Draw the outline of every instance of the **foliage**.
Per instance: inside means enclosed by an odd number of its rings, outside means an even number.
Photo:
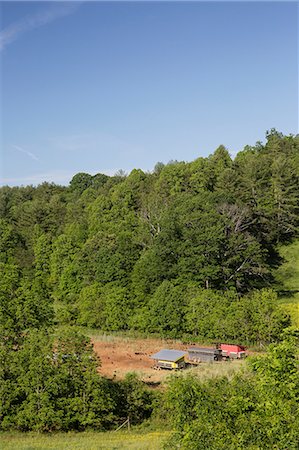
[[[149,418],[154,408],[155,400],[155,394],[149,390],[142,381],[140,381],[135,373],[127,373],[123,381],[119,382],[120,394],[118,407],[119,415],[129,419],[131,424],[137,424]]]
[[[143,331],[159,333],[166,337],[178,337],[187,333],[199,339],[237,339],[244,342],[266,343],[276,339],[281,329],[288,324],[288,318],[281,315],[275,297],[262,291],[273,284],[273,275],[281,262],[278,251],[281,243],[288,243],[298,236],[299,204],[299,140],[297,136],[284,136],[274,129],[266,133],[266,143],[244,148],[233,160],[224,146],[219,146],[211,156],[190,162],[171,161],[167,164],[158,163],[152,174],[135,169],[126,176],[121,172],[112,177],[99,173],[95,175],[80,172],[73,177],[68,188],[45,183],[36,187],[0,188],[0,261],[4,275],[0,292],[3,315],[0,321],[18,333],[27,328],[54,323],[82,324],[113,331],[131,328]]]
[[[299,241],[295,239],[291,244],[285,245],[279,247],[279,253],[282,259],[282,263],[274,273],[280,300],[282,305],[280,306],[291,315],[292,323],[299,328]]]
[[[297,449],[299,434],[299,376],[298,363],[295,358],[295,345],[288,339],[275,346],[270,346],[268,354],[251,360],[248,369],[241,375],[237,374],[230,382],[227,378],[205,381],[200,381],[195,376],[177,377],[171,379],[166,396],[166,400],[170,418],[176,431],[169,442],[167,448],[173,448],[178,444],[180,448],[189,449],[254,449],[260,448],[267,449],[280,448]]]
[[[2,408],[3,412],[0,425],[2,429],[13,427],[24,431],[28,430],[49,431],[56,430],[83,429],[89,426],[100,428],[111,421],[113,414],[113,403],[105,381],[98,376],[96,369],[97,362],[87,339],[72,330],[68,330],[61,333],[54,339],[51,331],[33,329],[23,337],[22,342],[17,350],[14,348],[9,350],[7,346],[3,345],[1,350],[9,356],[1,361]],[[13,391],[8,391],[13,387]]]
[[[108,429],[125,418],[130,417],[132,424],[137,424],[150,417],[153,409],[155,395],[133,374],[129,374],[124,381],[114,382],[100,376],[97,371],[100,364],[93,351],[90,340],[72,328],[63,328],[55,333],[51,330],[40,330],[32,329],[23,336],[18,348],[10,346],[6,343],[2,343],[0,350],[0,391],[1,395],[0,412],[0,429],[17,429],[23,431],[33,430],[37,431],[72,430],[96,429],[101,430]]]

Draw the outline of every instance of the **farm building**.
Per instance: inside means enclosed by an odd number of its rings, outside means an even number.
[[[246,357],[246,347],[241,345],[233,344],[220,343],[215,346],[222,351],[222,356],[227,359],[242,359]]]
[[[184,351],[172,350],[164,349],[151,356],[152,359],[155,360],[155,368],[174,369],[179,369],[185,367],[185,360],[186,352]]]
[[[211,348],[204,348],[192,347],[188,349],[188,362],[195,364],[199,363],[200,362],[204,362],[221,361],[222,359],[222,351],[221,349]]]

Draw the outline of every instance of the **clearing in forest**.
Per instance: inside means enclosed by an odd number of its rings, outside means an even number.
[[[129,372],[136,372],[143,381],[153,386],[157,385],[168,377],[174,371],[164,370],[154,370],[154,361],[149,357],[153,354],[164,348],[182,350],[186,350],[190,346],[179,341],[171,340],[134,338],[114,336],[97,335],[91,337],[94,344],[94,349],[101,360],[101,366],[98,371],[104,376],[111,378],[122,379]],[[185,373],[190,370],[194,371],[199,376],[203,378],[226,375],[229,376],[240,368],[244,361],[236,361],[226,362],[222,362],[202,363],[195,367],[181,370],[180,373]]]

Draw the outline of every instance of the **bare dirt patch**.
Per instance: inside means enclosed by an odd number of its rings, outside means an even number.
[[[185,350],[187,346],[177,341],[157,339],[137,339],[116,337],[98,336],[92,338],[94,349],[101,361],[101,366],[98,371],[103,375],[108,377],[120,379],[124,377],[127,372],[136,372],[144,382],[153,383],[159,382],[169,375],[170,371],[164,370],[157,371],[153,367],[155,362],[149,357],[153,354],[164,348],[181,350]]]
[[[139,378],[153,387],[157,387],[173,372],[168,370],[154,370],[154,361],[149,357],[163,348],[181,350],[186,350],[190,345],[179,341],[147,338],[147,339],[100,335],[98,336],[91,336],[95,351],[100,358],[101,364],[99,371],[102,375],[110,378],[123,379],[128,372],[134,372],[138,374]],[[183,375],[187,370],[192,372],[201,379],[225,376],[229,378],[236,372],[240,370],[245,361],[202,362],[198,365],[178,372]]]

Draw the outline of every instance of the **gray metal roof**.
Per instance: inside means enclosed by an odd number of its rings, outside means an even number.
[[[161,350],[155,354],[151,356],[151,358],[157,360],[161,360],[175,362],[185,356],[187,353],[186,351],[182,351],[174,350],[162,349],[164,350]]]
[[[203,347],[190,347],[189,349],[188,347],[188,352],[216,352],[214,351],[218,349],[213,348]]]

